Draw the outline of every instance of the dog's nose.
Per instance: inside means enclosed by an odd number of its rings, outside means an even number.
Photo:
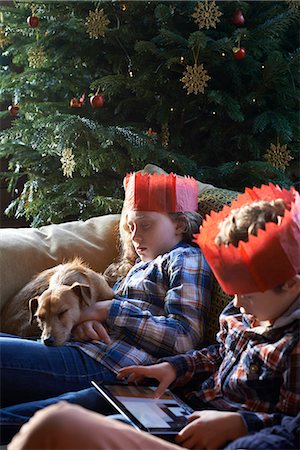
[[[48,337],[43,341],[46,346],[53,346],[54,344],[54,338],[51,336]]]

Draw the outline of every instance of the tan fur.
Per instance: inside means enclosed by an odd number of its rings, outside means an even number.
[[[80,258],[76,258],[72,261],[59,265],[42,272],[26,285],[8,302],[4,306],[1,312],[1,331],[25,337],[40,335],[39,327],[42,331],[41,341],[49,345],[62,345],[69,339],[73,326],[78,322],[81,310],[85,307],[99,301],[113,298],[114,294],[104,276],[92,270]]]

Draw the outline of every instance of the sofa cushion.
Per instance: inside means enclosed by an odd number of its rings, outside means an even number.
[[[86,221],[76,221],[55,225],[44,226],[38,229],[30,228],[12,228],[0,229],[0,269],[1,273],[0,294],[1,306],[14,295],[36,274],[43,270],[54,266],[75,256],[80,256],[96,271],[103,272],[106,268],[118,254],[117,242],[119,215],[107,215],[90,219]]]

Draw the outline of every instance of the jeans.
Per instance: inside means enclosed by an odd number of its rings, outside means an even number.
[[[100,412],[108,407],[94,388],[90,388],[92,380],[108,383],[116,382],[116,375],[98,362],[77,348],[68,346],[56,347],[48,347],[36,341],[9,336],[1,334],[0,340],[1,400],[1,437],[3,444],[16,433],[21,426],[39,409],[62,400],[66,400]]]

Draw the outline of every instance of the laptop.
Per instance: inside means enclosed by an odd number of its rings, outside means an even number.
[[[154,399],[154,394],[157,387],[151,386],[124,385],[120,384],[112,385],[105,385],[92,380],[92,384],[97,390],[114,408],[118,412],[138,430],[145,431],[168,440],[173,440],[177,434],[188,422],[188,417],[193,413],[193,409],[185,403],[178,397],[169,390],[166,390],[164,394],[158,399]]]

